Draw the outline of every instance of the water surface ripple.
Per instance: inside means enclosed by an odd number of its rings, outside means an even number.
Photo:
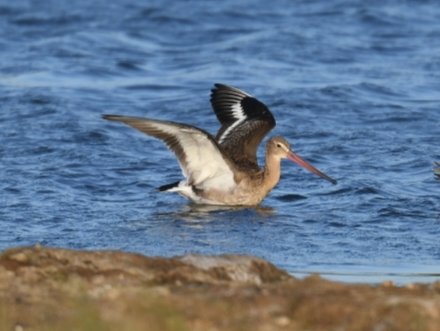
[[[440,277],[440,185],[431,172],[434,160],[440,160],[439,136],[440,36],[440,4],[435,1],[363,1],[345,0],[317,1],[240,1],[205,2],[193,1],[60,1],[0,0],[0,202],[0,249],[34,243],[76,249],[114,249],[160,256],[180,255],[193,252],[209,254],[236,253],[260,256],[300,277],[318,271],[328,278],[351,282],[364,281],[374,283],[389,279],[399,282],[432,281]],[[162,143],[124,126],[100,120],[101,113],[125,114],[186,122],[215,133],[219,126],[209,104],[209,91],[215,81],[240,87],[268,105],[278,121],[273,134],[285,136],[297,153],[339,182],[335,186],[285,160],[281,181],[259,208],[218,208],[194,205],[176,195],[158,193],[154,188],[182,178],[178,164]],[[263,163],[263,148],[259,149],[259,161]]]

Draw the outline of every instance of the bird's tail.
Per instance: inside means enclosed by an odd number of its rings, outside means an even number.
[[[179,186],[180,182],[181,181],[179,181],[169,184],[158,187],[158,189],[160,192],[167,191],[171,189]]]

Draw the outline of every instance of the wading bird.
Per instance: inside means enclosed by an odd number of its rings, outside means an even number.
[[[308,163],[293,152],[287,140],[279,136],[270,138],[266,144],[265,166],[261,169],[258,165],[256,156],[257,148],[263,139],[275,126],[276,122],[270,110],[261,102],[245,92],[233,87],[221,84],[216,84],[211,94],[211,104],[221,126],[216,136],[192,125],[168,121],[136,117],[113,115],[101,115],[106,120],[121,122],[146,134],[162,140],[176,156],[186,179],[160,187],[159,191],[175,192],[197,203],[203,204],[226,205],[258,205],[276,185],[280,178],[281,171],[280,167],[281,159],[287,158],[336,185],[335,181]]]

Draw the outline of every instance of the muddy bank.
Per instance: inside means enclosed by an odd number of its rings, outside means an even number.
[[[264,260],[255,257],[230,255],[220,256],[191,255],[175,258],[152,258],[141,255],[114,251],[77,251],[36,246],[12,249],[0,254],[0,330],[7,330],[196,330],[400,330],[440,330],[440,281],[433,284],[412,284],[398,288],[389,282],[379,286],[343,284],[324,280],[315,275],[300,281]]]

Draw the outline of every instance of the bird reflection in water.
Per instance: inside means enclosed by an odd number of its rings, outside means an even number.
[[[260,217],[268,217],[276,214],[275,208],[260,205],[254,206],[234,206],[212,205],[206,205],[193,203],[189,203],[184,205],[182,209],[173,211],[156,213],[156,217],[162,219],[176,220],[180,219],[186,222],[196,223],[207,222],[212,222],[218,220],[230,219],[243,220],[247,218],[255,218],[255,213]],[[228,215],[230,212],[234,212],[234,216]]]

